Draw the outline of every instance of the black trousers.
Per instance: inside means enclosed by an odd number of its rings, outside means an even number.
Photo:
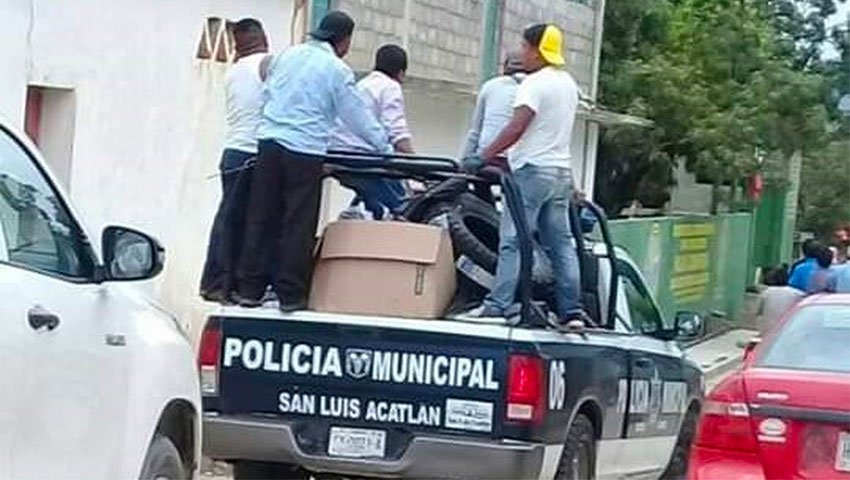
[[[250,189],[251,170],[233,171],[244,166],[255,154],[226,148],[222,155],[220,167],[222,186],[222,197],[212,227],[200,287],[201,295],[210,298],[225,298],[235,287],[235,269],[244,232],[244,217]]]
[[[282,304],[302,302],[307,299],[313,267],[313,254],[320,203],[323,157],[291,151],[272,140],[260,140],[258,159],[253,171],[250,198],[247,209],[245,233],[237,274],[239,295],[248,299],[260,299],[265,291],[267,274],[271,273],[272,285]]]

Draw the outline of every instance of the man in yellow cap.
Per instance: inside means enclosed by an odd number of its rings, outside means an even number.
[[[508,149],[508,161],[511,172],[520,190],[528,223],[531,229],[537,233],[552,264],[556,287],[557,315],[561,321],[586,320],[579,302],[580,286],[578,259],[568,218],[573,189],[570,149],[574,122],[579,102],[579,87],[572,77],[564,68],[565,62],[562,52],[562,33],[555,25],[539,24],[524,30],[522,49],[523,62],[528,75],[518,88],[512,120],[481,153],[479,158],[464,158],[464,168],[474,169],[486,162],[491,162]],[[508,210],[504,209],[501,219],[499,257],[495,283],[478,316],[504,316],[514,304],[519,272],[519,261],[516,228]]]

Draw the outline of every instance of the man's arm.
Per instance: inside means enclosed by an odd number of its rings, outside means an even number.
[[[464,147],[461,154],[461,158],[469,157],[476,154],[479,148],[480,137],[484,116],[484,108],[486,100],[486,85],[482,89],[478,96],[474,112],[470,124],[470,131],[468,132]]]
[[[523,135],[532,121],[536,113],[532,108],[524,105],[515,108],[513,116],[511,120],[502,130],[493,142],[482,152],[481,157],[486,163],[494,159],[500,154],[515,144]]]
[[[340,78],[334,91],[337,108],[337,113],[340,119],[350,128],[353,133],[371,145],[376,151],[384,153],[392,153],[392,147],[388,139],[387,133],[374,117],[372,113],[365,104],[355,83],[353,72],[350,69],[339,73]]]
[[[261,81],[265,82],[266,78],[267,78],[270,66],[273,59],[274,58],[272,54],[267,54],[261,61],[259,65],[259,74]]]
[[[412,135],[410,131],[406,120],[403,93],[400,85],[394,85],[393,88],[388,88],[383,95],[380,117],[380,122],[388,134],[391,142],[396,152],[405,153],[414,153],[412,143]]]

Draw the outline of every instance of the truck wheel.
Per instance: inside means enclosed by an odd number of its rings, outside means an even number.
[[[294,465],[257,462],[244,461],[240,461],[233,464],[233,474],[234,480],[306,480],[310,478],[309,474],[301,468]]]
[[[189,479],[179,452],[172,441],[167,437],[160,435],[156,435],[150,445],[145,459],[140,477],[141,480],[174,480]]]
[[[596,446],[594,427],[588,417],[583,414],[578,414],[571,425],[555,478],[557,480],[595,480]]]
[[[691,446],[694,440],[698,416],[695,410],[689,410],[680,430],[671,459],[661,478],[663,480],[681,480],[686,477],[688,468],[688,462]]]

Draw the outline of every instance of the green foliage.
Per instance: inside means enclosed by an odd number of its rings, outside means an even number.
[[[808,163],[829,145],[831,128],[826,93],[846,77],[848,68],[819,61],[828,36],[822,20],[834,11],[836,0],[612,0],[607,3],[606,27],[601,74],[601,102],[612,108],[652,119],[657,126],[651,134],[642,133],[644,144],[638,148],[633,141],[641,134],[626,135],[616,130],[602,135],[597,185],[618,191],[608,197],[606,207],[613,213],[637,198],[648,196],[658,199],[670,197],[650,193],[671,185],[670,173],[675,162],[682,161],[702,181],[716,185],[737,185],[758,170],[770,181],[781,183],[786,176],[788,161],[795,152],[803,152]],[[643,172],[653,178],[633,178]]]
[[[850,141],[836,141],[820,152],[817,158],[808,157],[804,163],[801,175],[800,206],[800,224],[799,229],[813,232],[820,238],[827,240],[831,238],[834,229],[850,222]]]

